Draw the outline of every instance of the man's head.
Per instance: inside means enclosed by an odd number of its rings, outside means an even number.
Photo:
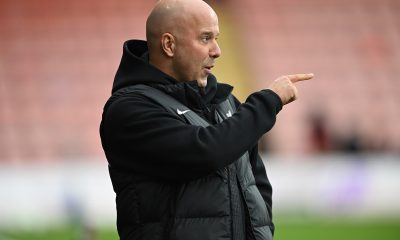
[[[187,81],[196,80],[200,87],[205,87],[207,84],[207,76],[211,73],[211,69],[215,63],[215,59],[219,57],[221,52],[216,40],[219,34],[218,18],[215,12],[208,4],[201,0],[160,0],[152,11],[147,20],[146,29],[146,34],[149,50],[150,63],[179,81]]]

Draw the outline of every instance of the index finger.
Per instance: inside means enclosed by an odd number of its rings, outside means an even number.
[[[294,83],[301,81],[308,80],[314,77],[314,74],[313,73],[310,73],[306,74],[301,74],[287,75],[287,76],[293,84]]]

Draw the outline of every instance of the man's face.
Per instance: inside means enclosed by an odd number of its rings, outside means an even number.
[[[187,81],[196,80],[199,86],[204,88],[207,84],[207,78],[215,64],[215,59],[219,57],[221,53],[217,40],[219,33],[219,29],[217,16],[214,14],[209,14],[208,16],[204,16],[200,19],[196,18],[191,19],[188,24],[185,25],[176,38],[176,49],[174,59],[174,71],[176,74],[178,81]]]

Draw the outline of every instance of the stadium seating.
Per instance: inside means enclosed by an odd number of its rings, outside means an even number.
[[[44,0],[39,4],[32,1],[6,1],[1,2],[0,15],[1,26],[0,31],[0,110],[0,162],[22,163],[28,161],[52,161],[60,159],[91,158],[104,158],[98,132],[103,105],[109,96],[115,71],[118,66],[122,51],[122,43],[128,38],[144,38],[145,29],[144,22],[154,2],[150,1],[54,1]]]
[[[302,1],[280,0],[230,0],[218,6],[218,14],[222,16],[228,11],[235,22],[237,33],[249,70],[255,78],[257,89],[265,87],[268,82],[283,74],[314,72],[316,77],[312,81],[298,84],[300,92],[300,100],[287,106],[279,115],[277,124],[268,137],[269,150],[286,154],[313,153],[315,149],[310,138],[313,127],[310,118],[315,114],[324,115],[326,130],[332,141],[332,150],[340,150],[340,142],[355,136],[365,151],[400,152],[400,107],[400,82],[398,78],[400,62],[400,2],[395,0],[368,1],[350,0],[306,0]],[[130,0],[114,1],[101,0],[93,1],[56,1],[44,0],[39,4],[34,1],[18,1],[6,0],[1,2],[0,15],[0,162],[20,163],[27,161],[51,161],[55,159],[90,158],[96,159],[104,158],[98,133],[103,105],[109,95],[115,70],[118,66],[124,40],[134,38],[145,38],[145,18],[156,1],[134,1]]]
[[[287,107],[278,118],[277,126],[271,131],[272,148],[281,153],[312,153],[314,148],[309,140],[311,128],[310,116],[317,114],[325,116],[327,130],[333,145],[331,150],[341,150],[340,142],[355,135],[360,143],[360,151],[400,152],[400,127],[397,123],[400,119],[400,97],[397,93],[400,89],[398,76],[400,61],[400,46],[399,18],[400,2],[393,0],[376,1],[338,0],[321,1],[317,0],[293,1],[289,0],[277,1],[250,0],[245,2],[237,0],[231,0],[231,5],[241,32],[240,36],[248,54],[249,63],[255,74],[260,88],[269,81],[283,74],[314,72],[316,77],[313,81],[298,84],[300,91],[300,100]]]

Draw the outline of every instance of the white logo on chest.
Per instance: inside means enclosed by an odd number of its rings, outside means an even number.
[[[191,110],[184,110],[182,111],[178,109],[177,110],[178,115],[181,115],[186,113],[187,112]]]

